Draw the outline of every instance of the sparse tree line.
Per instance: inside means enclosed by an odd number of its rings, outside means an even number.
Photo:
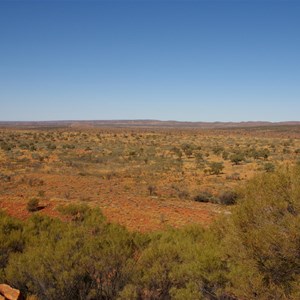
[[[1,213],[0,220],[0,280],[20,290],[32,299],[188,299],[225,299],[267,299],[300,299],[300,167],[296,166],[258,175],[247,183],[231,215],[224,216],[207,229],[196,225],[178,229],[168,229],[164,231],[146,234],[131,232],[116,224],[109,224],[99,209],[91,209],[86,206],[74,205],[62,207],[61,212],[69,218],[68,222],[43,216],[36,213],[27,221],[19,221]]]

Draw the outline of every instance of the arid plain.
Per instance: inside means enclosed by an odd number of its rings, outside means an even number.
[[[28,210],[28,202],[34,200],[38,201],[38,213],[64,218],[59,212],[59,207],[72,203],[84,203],[94,207],[100,207],[109,220],[123,225],[129,229],[144,232],[161,229],[167,226],[179,227],[191,223],[207,225],[221,214],[230,214],[235,195],[243,184],[255,174],[274,171],[278,166],[294,164],[300,157],[300,125],[277,125],[225,126],[206,128],[160,124],[138,124],[123,124],[118,126],[87,124],[81,122],[69,124],[49,124],[3,125],[0,129],[0,208],[14,216],[24,219],[35,213]]]

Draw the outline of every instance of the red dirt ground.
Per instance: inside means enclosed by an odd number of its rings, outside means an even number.
[[[188,224],[195,223],[207,225],[225,210],[221,206],[209,203],[199,203],[187,200],[181,200],[174,198],[152,197],[143,192],[134,196],[132,192],[124,189],[125,184],[120,178],[108,181],[90,177],[86,177],[66,175],[60,175],[39,174],[37,175],[28,175],[16,178],[11,182],[2,184],[2,191],[0,197],[0,207],[10,215],[23,219],[29,217],[32,213],[28,212],[26,206],[29,199],[37,196],[38,191],[43,191],[45,196],[40,200],[40,205],[45,207],[38,212],[53,217],[59,217],[60,215],[56,208],[60,205],[65,205],[71,203],[85,203],[93,207],[100,207],[104,214],[110,222],[118,223],[125,226],[130,230],[135,230],[144,232],[161,229],[167,226],[179,227]],[[41,184],[38,180],[42,180]]]

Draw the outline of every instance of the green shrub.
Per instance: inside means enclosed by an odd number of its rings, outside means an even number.
[[[193,201],[200,202],[209,202],[216,203],[217,201],[217,199],[209,192],[207,191],[203,191],[199,193],[193,198],[195,200]]]
[[[221,193],[220,192],[219,199],[220,204],[227,205],[231,205],[236,204],[236,203],[238,196],[236,192],[228,190],[229,191],[225,191]]]
[[[12,253],[21,252],[23,251],[25,243],[23,233],[23,226],[21,222],[10,217],[0,211],[0,281],[4,282],[5,280],[4,268],[7,266],[9,258]]]
[[[222,156],[223,159],[226,160],[228,159],[229,155],[230,154],[226,151],[223,151]]]
[[[220,146],[217,146],[212,148],[212,152],[216,155],[220,155],[224,150],[224,147]]]
[[[116,299],[118,292],[122,290],[132,273],[132,259],[136,249],[135,242],[132,234],[122,227],[104,222],[103,216],[99,210],[84,209],[81,205],[77,209],[75,205],[70,208],[65,207],[65,211],[69,211],[72,215],[78,212],[84,212],[85,218],[80,222],[62,222],[57,219],[52,219],[37,215],[26,222],[24,230],[26,234],[27,245],[21,253],[10,254],[9,262],[5,270],[5,281],[20,290],[26,295],[34,294],[40,299],[64,299],[68,300],[75,299]]]
[[[39,208],[39,199],[37,198],[33,198],[29,200],[27,204],[27,210],[30,212],[34,212],[38,210]]]
[[[274,172],[275,170],[275,165],[272,163],[265,163],[264,166],[264,170],[267,172]]]
[[[77,222],[82,222],[90,215],[92,210],[91,209],[88,205],[84,204],[71,204],[64,206],[60,206],[58,207],[58,211],[64,215],[71,217],[71,220]],[[102,217],[102,213],[98,212],[100,216],[100,213]]]
[[[222,162],[213,162],[211,163],[210,164],[209,173],[215,175],[219,175],[222,171],[224,168],[224,166]]]
[[[241,163],[245,158],[243,153],[239,152],[240,153],[235,153],[230,156],[230,160],[233,164],[237,165]]]
[[[231,285],[230,289],[238,298],[253,299],[298,299],[300,290],[300,254],[299,250],[300,238],[300,167],[289,169],[281,169],[272,173],[266,173],[256,177],[248,182],[243,190],[241,202],[234,211],[226,230],[227,241],[226,242],[231,266],[228,274]]]

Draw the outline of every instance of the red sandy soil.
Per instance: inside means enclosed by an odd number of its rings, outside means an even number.
[[[137,230],[143,232],[151,231],[161,229],[167,226],[179,227],[188,224],[195,223],[204,225],[208,225],[219,215],[224,212],[224,208],[218,205],[207,203],[198,203],[194,201],[156,196],[151,197],[144,190],[137,194],[132,192],[132,184],[130,191],[124,187],[128,185],[129,179],[124,180],[119,178],[108,181],[91,177],[86,177],[56,174],[58,175],[40,174],[17,177],[11,182],[1,184],[0,209],[5,211],[10,215],[22,219],[28,218],[32,213],[28,212],[26,206],[29,199],[36,197],[39,191],[43,191],[45,195],[40,201],[40,205],[44,208],[34,213],[39,213],[53,217],[59,217],[60,215],[56,208],[60,205],[65,205],[71,203],[85,203],[93,207],[100,207],[104,214],[110,222],[118,223],[125,226],[130,230]],[[27,184],[30,179],[34,182],[32,185]],[[43,180],[40,186],[37,180]]]

